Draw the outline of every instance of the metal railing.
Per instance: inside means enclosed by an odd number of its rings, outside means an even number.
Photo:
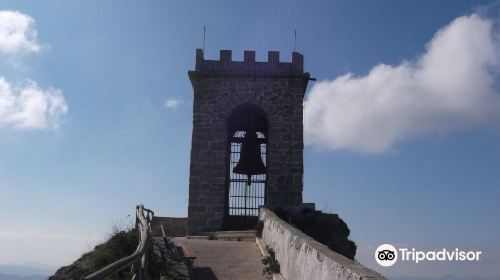
[[[136,206],[136,228],[140,235],[139,245],[134,253],[115,262],[83,278],[83,280],[102,280],[123,270],[131,266],[133,273],[132,280],[148,280],[150,279],[147,267],[147,257],[148,245],[147,243],[151,228],[151,221],[154,216],[154,211],[147,209],[141,204],[141,205]]]

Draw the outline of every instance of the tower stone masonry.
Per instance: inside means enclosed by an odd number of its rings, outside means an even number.
[[[190,165],[188,218],[188,234],[238,228],[243,224],[248,227],[248,220],[256,219],[256,208],[263,204],[270,207],[285,207],[302,203],[303,178],[303,98],[311,74],[303,71],[303,55],[297,52],[292,52],[292,62],[280,62],[279,52],[273,51],[268,52],[268,62],[255,62],[255,51],[244,51],[244,61],[233,61],[231,50],[220,50],[220,60],[205,60],[202,49],[196,49],[196,70],[188,72],[194,91],[192,143]],[[248,185],[232,172],[234,158],[238,159],[239,137],[254,130],[258,132],[262,152],[261,156],[266,166],[266,174],[253,177],[252,185]]]

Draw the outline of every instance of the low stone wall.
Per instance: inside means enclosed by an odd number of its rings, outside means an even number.
[[[349,259],[331,250],[326,246],[314,240],[310,237],[279,218],[270,210],[265,208],[260,208],[259,218],[264,224],[262,235],[263,241],[275,251],[276,258],[280,264],[281,268],[281,273],[285,279],[294,280],[304,279],[327,280],[335,279],[340,280],[376,280],[387,279],[378,273],[365,267],[357,262]]]
[[[168,217],[164,217],[154,216],[151,225],[152,236],[162,236],[162,233],[160,225],[163,225],[165,232],[166,236],[171,237],[182,237],[187,235],[187,218]]]

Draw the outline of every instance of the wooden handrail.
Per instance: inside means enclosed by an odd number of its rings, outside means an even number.
[[[154,212],[146,208],[141,204],[136,207],[136,229],[139,231],[140,237],[139,245],[134,253],[115,262],[83,278],[83,280],[100,280],[117,273],[129,267],[133,267],[134,271],[134,275],[132,279],[143,280],[149,280],[149,275],[147,271],[147,239],[148,241],[151,226],[150,222],[154,216]],[[145,211],[147,214],[143,215]]]

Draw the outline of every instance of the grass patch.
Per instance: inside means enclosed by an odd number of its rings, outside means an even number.
[[[206,239],[211,240],[217,240],[217,239],[214,233],[209,233],[208,236],[208,238]]]
[[[93,251],[89,254],[90,262],[93,269],[97,270],[106,266],[114,262],[135,252],[139,242],[139,236],[138,232],[134,229],[129,231],[121,231],[113,235],[104,243],[96,246]]]

